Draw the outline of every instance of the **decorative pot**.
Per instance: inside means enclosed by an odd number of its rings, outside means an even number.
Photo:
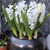
[[[7,44],[6,46],[3,47],[5,48],[1,48],[0,46],[0,50],[7,50],[8,46]]]
[[[31,40],[24,40],[18,39],[14,36],[12,35],[10,38],[10,43],[9,41],[10,45],[10,50],[43,50],[43,48],[44,50],[43,45],[41,41],[40,38],[35,39]]]

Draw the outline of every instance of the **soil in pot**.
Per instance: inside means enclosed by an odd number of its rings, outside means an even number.
[[[17,38],[13,35],[11,35],[10,40],[9,44],[10,42],[10,50],[43,50],[43,45],[41,41],[40,42],[40,38],[30,40],[29,41],[27,36],[26,35],[26,39],[22,39],[22,40]],[[37,36],[40,37],[42,35]]]
[[[0,50],[7,50],[8,49],[8,45],[5,45],[7,46],[3,46],[5,47],[3,48],[0,47]]]

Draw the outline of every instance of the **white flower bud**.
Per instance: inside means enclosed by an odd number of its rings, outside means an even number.
[[[11,10],[13,7],[13,5],[8,5]]]

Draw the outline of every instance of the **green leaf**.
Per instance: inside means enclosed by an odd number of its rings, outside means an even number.
[[[45,18],[41,24],[37,25],[36,29],[37,28],[38,28],[44,24],[50,15],[50,13],[48,13],[48,14]]]
[[[40,12],[37,19],[37,20],[34,27],[35,27],[33,30],[33,32],[36,30],[36,25],[37,27],[41,14]]]
[[[17,26],[18,26],[15,15],[15,10],[13,8],[13,18],[16,25]]]
[[[19,26],[16,20],[15,14],[15,10],[13,8],[13,16],[14,22],[16,26],[18,29],[19,32]]]
[[[33,38],[36,39],[37,39],[38,31],[38,27],[36,30],[35,28],[34,36],[37,36]]]
[[[20,32],[20,25],[21,27],[19,15],[17,15],[18,21],[18,28]]]
[[[37,18],[37,22],[36,20],[35,27],[36,27],[39,21],[41,14],[40,12]]]
[[[14,3],[13,8],[15,8],[16,4],[17,3]]]
[[[22,10],[21,13],[23,21],[25,27],[26,33],[27,31],[28,37],[32,38],[31,37],[32,33],[30,28],[29,28],[27,16],[27,13],[24,14]]]
[[[16,36],[17,36],[16,27],[15,29],[14,21],[12,21],[10,20],[8,15],[3,5],[2,6],[3,11],[8,23],[9,23],[9,25],[15,35]]]
[[[17,23],[15,15],[15,10],[14,8],[13,13],[14,22],[19,32],[20,39],[22,39],[23,31],[23,27],[21,23],[20,24],[20,20],[19,15],[17,15],[18,21],[18,23]]]
[[[0,44],[1,46],[1,42],[0,40]]]
[[[23,12],[22,10],[21,13],[23,20],[24,25],[27,32],[28,34],[29,32],[28,22]]]
[[[18,23],[17,23],[15,15],[15,8],[13,11],[13,16],[14,22],[19,32],[20,38],[22,38],[23,30],[23,24],[20,23],[20,19],[18,14],[17,16],[18,20]]]
[[[2,4],[2,9],[5,16],[9,24],[10,21],[11,24],[11,22],[5,9],[3,5]]]
[[[22,23],[21,25],[21,29],[20,30],[21,34],[23,34],[23,31],[24,27]]]
[[[4,45],[7,45],[7,42],[4,42]]]

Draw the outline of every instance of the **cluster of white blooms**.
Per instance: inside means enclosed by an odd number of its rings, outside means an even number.
[[[21,15],[21,11],[22,9],[23,13],[25,13],[27,9],[27,5],[26,3],[25,5],[26,1],[21,1],[20,3],[19,1],[15,8],[16,9],[15,14],[15,16],[18,24],[18,21],[17,14],[19,14],[21,24],[22,22],[23,24],[22,16]]]
[[[7,7],[6,10],[9,16],[10,20],[14,19],[13,18],[13,8],[12,10],[13,6],[14,5],[8,5],[8,9]]]
[[[38,12],[41,12],[41,15],[39,21],[41,24],[44,19],[45,15],[45,9],[46,7],[44,3],[42,4],[43,3],[39,3],[38,6]]]
[[[28,23],[30,26],[31,30],[33,30],[35,23],[36,23],[38,14],[37,5],[35,1],[31,2],[30,3],[29,8],[27,12],[28,19]]]
[[[35,29],[35,23],[36,25],[37,18],[40,12],[41,12],[41,15],[39,21],[41,23],[43,21],[45,13],[45,5],[41,3],[37,4],[34,0],[33,2],[30,2],[29,8],[27,12],[28,20],[28,24],[31,26],[29,26],[31,29],[32,31],[34,27]]]
[[[20,21],[22,24],[23,22],[22,16],[21,14],[21,10],[22,10],[24,14],[26,11],[27,10],[27,15],[29,27],[32,31],[34,27],[35,29],[35,24],[37,20],[37,18],[40,12],[41,12],[41,15],[39,21],[41,24],[43,20],[45,15],[45,4],[43,3],[44,4],[40,3],[36,3],[35,1],[31,1],[29,5],[29,9],[27,9],[27,8],[28,4],[27,6],[26,1],[20,1],[22,2],[17,2],[19,3],[15,6],[14,10],[15,8],[15,15],[17,23],[18,23],[18,20],[17,15],[19,15]],[[9,8],[6,8],[6,10],[9,16],[10,20],[14,19],[13,18],[13,5],[9,5],[8,4]]]

